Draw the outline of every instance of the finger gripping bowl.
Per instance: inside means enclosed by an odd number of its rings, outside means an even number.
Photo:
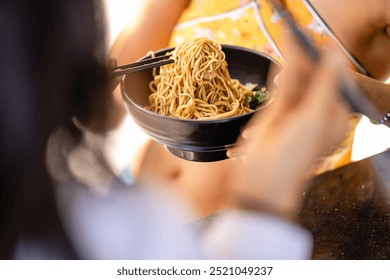
[[[145,70],[129,74],[123,77],[121,83],[121,91],[125,106],[127,110],[138,125],[154,140],[164,145],[174,155],[187,160],[203,162],[219,161],[227,158],[226,153],[227,149],[235,143],[239,135],[241,130],[247,123],[256,111],[260,110],[271,101],[267,101],[254,111],[243,115],[215,120],[187,120],[163,116],[144,108],[149,105],[148,98],[150,93],[149,82],[153,79],[152,70]],[[271,65],[278,65],[272,58],[255,51],[241,47],[226,45],[222,45],[222,49],[226,55],[226,59],[231,77],[239,80],[242,84],[251,83],[256,83],[260,87],[266,86],[267,80],[273,81],[275,71],[270,71]],[[156,56],[164,55],[168,52],[173,50],[173,48],[168,48],[155,52]],[[148,56],[141,59],[149,58]]]

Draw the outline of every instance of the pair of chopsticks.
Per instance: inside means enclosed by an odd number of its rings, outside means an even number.
[[[164,55],[155,57],[153,58],[145,59],[132,63],[118,66],[111,68],[112,72],[112,77],[117,77],[121,76],[138,71],[140,71],[153,68],[162,66],[168,64],[172,63],[175,61],[172,59],[170,59],[171,55],[169,53],[168,55]]]
[[[354,82],[349,79],[342,79],[340,86],[340,91],[343,97],[352,110],[356,112],[361,113],[373,120],[379,123],[383,123],[382,115],[379,111],[369,99],[363,94],[358,86]],[[298,26],[293,16],[290,14],[282,3],[280,3],[284,1],[274,0],[268,0],[288,26],[292,34],[300,45],[314,62],[318,62],[321,57],[320,53],[314,45],[306,35]]]

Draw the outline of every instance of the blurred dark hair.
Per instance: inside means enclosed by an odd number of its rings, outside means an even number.
[[[81,120],[86,122],[91,118],[105,119],[105,102],[108,97],[107,82],[107,72],[104,66],[105,50],[103,13],[100,1],[90,0],[44,0],[38,1],[30,0],[2,0],[0,4],[0,124],[1,133],[0,218],[0,259],[11,259],[20,236],[37,238],[56,237],[68,252],[70,258],[75,257],[64,233],[56,208],[52,183],[45,168],[44,153],[49,134],[56,128],[62,126],[68,128],[77,139],[80,135],[71,122],[71,117],[76,116]]]

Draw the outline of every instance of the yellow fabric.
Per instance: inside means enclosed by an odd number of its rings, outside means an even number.
[[[281,63],[282,58],[275,52],[265,34],[260,26],[256,17],[256,13],[260,13],[265,25],[274,41],[280,48],[283,34],[286,30],[278,16],[273,12],[272,8],[267,1],[258,1],[260,8],[259,10],[256,1],[246,0],[193,0],[180,18],[179,23],[176,27],[170,42],[171,46],[175,46],[180,43],[190,41],[197,37],[208,37],[222,44],[231,44],[254,49],[265,53],[272,56]],[[286,3],[290,10],[299,21],[300,24],[308,30],[310,35],[319,46],[324,46],[324,44],[329,38],[321,27],[306,8],[305,4],[300,0],[287,0]]]
[[[183,42],[188,42],[198,37],[207,37],[223,44],[235,45],[253,49],[271,56],[276,60],[283,64],[283,50],[282,41],[286,28],[278,15],[265,0],[228,0],[193,0],[184,12],[175,28],[171,38],[170,45],[175,46]],[[331,38],[321,22],[307,9],[307,5],[304,0],[285,0],[286,4],[300,25],[308,34],[314,43],[320,47],[325,48],[326,44]],[[317,174],[337,168],[350,162],[354,131],[353,129],[346,137],[344,143],[333,154],[322,159],[320,164],[315,172]],[[352,128],[356,126],[361,117],[354,115],[351,119]],[[262,19],[263,26],[260,24],[259,19],[256,15]],[[278,49],[273,46],[271,42],[273,40]],[[272,39],[268,40],[267,32]]]

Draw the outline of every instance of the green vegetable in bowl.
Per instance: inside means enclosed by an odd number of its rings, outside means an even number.
[[[244,102],[244,106],[246,106],[253,110],[258,106],[264,102],[268,99],[270,95],[266,88],[264,87],[260,89],[262,90],[253,90],[254,95],[252,96],[247,95]]]

